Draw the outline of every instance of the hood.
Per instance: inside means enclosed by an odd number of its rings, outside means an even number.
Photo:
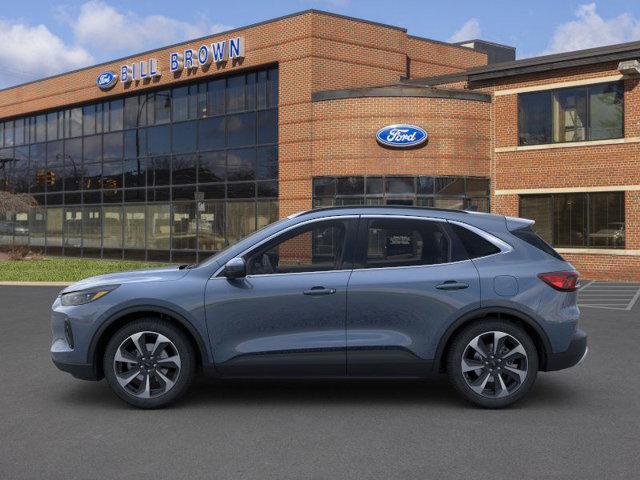
[[[114,273],[90,277],[73,284],[64,289],[61,293],[65,293],[80,290],[107,285],[136,283],[149,282],[160,282],[175,281],[184,277],[189,272],[189,268],[180,270],[178,267],[169,267],[167,268],[140,270]]]

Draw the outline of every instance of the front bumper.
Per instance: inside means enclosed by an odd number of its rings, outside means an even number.
[[[572,367],[582,362],[582,361],[586,356],[588,351],[587,342],[587,336],[585,332],[577,328],[567,350],[563,352],[548,354],[545,371],[556,371]]]

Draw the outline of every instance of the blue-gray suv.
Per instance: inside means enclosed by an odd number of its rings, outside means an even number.
[[[136,407],[149,408],[164,406],[184,394],[197,371],[210,373],[222,378],[422,378],[433,372],[446,372],[464,398],[484,407],[503,407],[521,398],[532,388],[538,372],[563,369],[577,364],[587,354],[586,334],[577,327],[579,312],[577,304],[578,275],[574,268],[532,230],[532,221],[496,215],[460,211],[401,207],[351,207],[320,209],[294,215],[266,227],[198,265],[105,275],[86,279],[63,290],[52,306],[52,358],[57,367],[79,378],[97,380],[105,377],[115,394]]]

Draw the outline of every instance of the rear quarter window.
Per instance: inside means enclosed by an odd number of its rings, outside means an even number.
[[[478,258],[494,254],[499,253],[500,249],[495,245],[483,238],[479,235],[464,227],[454,224],[450,224],[454,232],[459,239],[467,253],[469,258]]]
[[[534,247],[552,256],[557,259],[564,261],[564,258],[550,245],[544,240],[530,227],[525,227],[512,231],[511,233],[518,238],[524,241]]]

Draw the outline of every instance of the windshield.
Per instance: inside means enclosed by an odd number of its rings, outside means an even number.
[[[218,259],[224,256],[232,249],[238,248],[241,251],[254,243],[253,238],[261,236],[264,231],[276,227],[290,219],[287,217],[262,227],[259,229],[244,237],[236,243],[210,256],[198,263],[197,267],[209,265],[218,261]]]

